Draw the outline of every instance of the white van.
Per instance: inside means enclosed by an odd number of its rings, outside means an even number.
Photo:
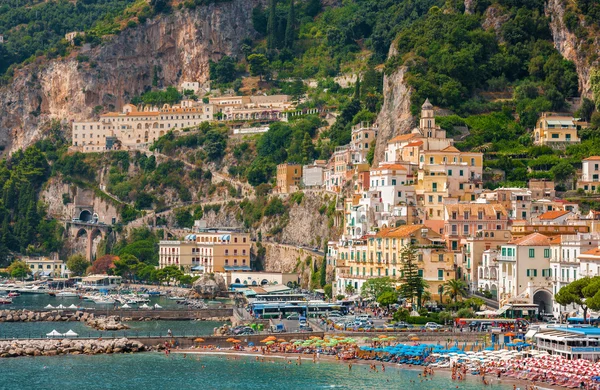
[[[363,321],[370,321],[372,320],[372,316],[368,314],[363,314],[356,316],[356,320]]]

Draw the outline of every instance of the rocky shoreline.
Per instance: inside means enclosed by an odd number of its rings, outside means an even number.
[[[84,322],[95,318],[95,314],[81,311],[56,311],[58,310],[50,311],[33,311],[25,309],[19,309],[17,310],[0,310],[0,323],[3,322],[66,322],[70,321],[77,322],[77,321]]]
[[[46,356],[69,355],[88,355],[141,352],[149,350],[145,345],[138,341],[125,338],[104,340],[100,339],[94,340],[78,340],[74,339],[52,340],[20,340],[0,341],[0,358],[5,358],[27,356]]]

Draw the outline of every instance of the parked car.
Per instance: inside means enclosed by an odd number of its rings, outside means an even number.
[[[298,320],[300,324],[300,326],[305,325],[307,325],[307,320],[305,316],[299,316]]]
[[[412,327],[413,326],[409,324],[401,321],[393,324],[394,328],[397,329],[407,329]]]
[[[298,320],[300,319],[300,315],[296,313],[292,314],[286,317],[287,320]]]
[[[372,320],[372,316],[368,314],[362,314],[357,316],[356,315],[356,320],[365,321],[365,322],[371,320]]]
[[[444,327],[436,323],[432,322],[429,322],[425,324],[424,328],[427,330],[431,330],[436,331],[434,330],[439,330]]]

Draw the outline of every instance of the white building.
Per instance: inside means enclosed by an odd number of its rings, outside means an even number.
[[[498,278],[499,270],[497,258],[498,254],[498,250],[494,249],[488,249],[483,252],[481,264],[477,267],[478,277],[477,284],[478,282],[478,290],[483,292],[484,291],[490,292],[496,300],[495,294],[497,294]]]
[[[322,160],[317,160],[312,164],[304,165],[303,168],[302,184],[308,188],[321,187],[325,184],[325,179],[326,161]]]
[[[538,314],[549,313],[553,312],[552,273],[550,264],[551,252],[551,243],[548,237],[538,233],[531,234],[511,241],[501,247],[501,252],[498,257],[499,275],[499,299],[501,308],[513,302],[535,304],[538,308]]]

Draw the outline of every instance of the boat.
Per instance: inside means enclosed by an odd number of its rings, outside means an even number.
[[[18,289],[17,291],[23,294],[46,294],[48,290],[47,290],[45,286],[35,285],[37,286],[29,286]]]
[[[64,290],[56,293],[56,297],[78,297],[78,295],[76,291],[70,290]]]
[[[171,300],[180,301],[187,299],[185,297],[177,296],[172,296],[167,299]]]
[[[0,304],[12,304],[12,302],[13,302],[11,298],[6,298],[0,297]]]
[[[17,297],[21,295],[20,293],[13,291],[14,292],[9,292],[7,296],[10,298]]]
[[[92,300],[97,304],[111,304],[111,305],[115,303],[115,300],[111,298],[105,297],[99,297]]]

